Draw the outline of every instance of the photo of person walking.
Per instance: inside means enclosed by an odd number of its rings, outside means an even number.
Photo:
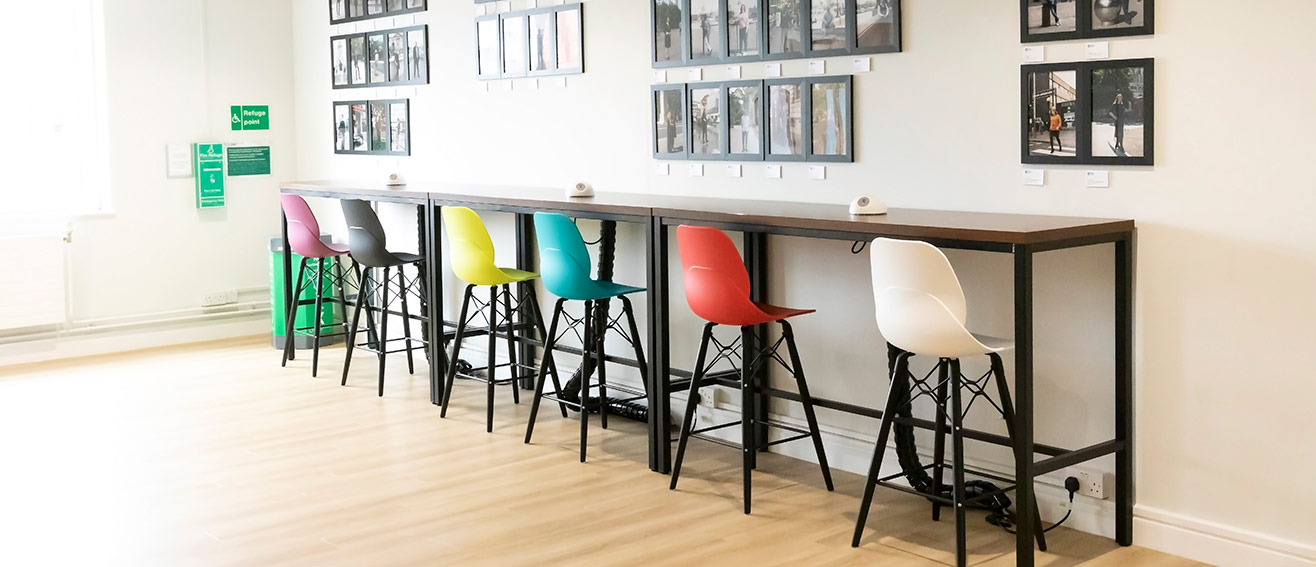
[[[1025,128],[1028,133],[1028,155],[1077,158],[1077,133],[1075,129],[1078,95],[1076,86],[1078,73],[1075,69],[1031,72],[1027,78],[1029,107]]]
[[[719,0],[690,0],[690,17],[691,41],[690,52],[692,60],[713,59],[721,57],[721,40],[723,36],[720,20],[720,5]]]
[[[690,107],[690,115],[692,123],[691,155],[720,155],[722,151],[720,132],[721,119],[719,102],[720,88],[692,88],[689,93]]]
[[[1104,157],[1136,158],[1145,156],[1145,68],[1133,67],[1093,69],[1091,74],[1092,88],[1092,157]]]
[[[1077,31],[1078,15],[1077,8],[1078,2],[1074,0],[1023,0],[1023,8],[1026,12],[1027,22],[1026,32],[1027,36],[1072,33]]]

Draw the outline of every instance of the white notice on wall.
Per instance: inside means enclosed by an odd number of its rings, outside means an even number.
[[[1103,170],[1090,170],[1086,172],[1086,186],[1092,188],[1105,188],[1109,187],[1109,171]]]
[[[740,65],[731,65],[726,68],[727,76],[732,79],[738,79],[742,78],[742,70]]]
[[[872,71],[872,57],[857,57],[853,59],[852,66],[853,72],[859,73]]]
[[[767,165],[765,170],[765,174],[768,179],[782,179],[782,165]]]
[[[821,75],[826,73],[826,65],[824,60],[812,60],[808,62],[808,72],[812,75]]]
[[[667,74],[665,70],[653,70],[652,73],[652,83],[665,83],[667,80]]]
[[[1034,63],[1043,62],[1045,59],[1045,47],[1040,45],[1036,46],[1028,46],[1023,48],[1023,55],[1022,59],[1024,63]]]
[[[191,159],[191,144],[181,143],[183,144],[167,144],[167,178],[187,178],[192,176]]]
[[[770,63],[765,66],[765,76],[770,77],[782,77],[782,69],[780,63]]]
[[[808,167],[810,180],[826,180],[826,166],[818,165],[812,165]]]
[[[728,177],[733,178],[742,178],[742,166],[738,164],[733,164],[727,166]]]
[[[1087,60],[1105,59],[1109,58],[1109,42],[1101,41],[1103,42],[1087,42],[1085,51]]]
[[[666,176],[670,174],[670,164],[666,163],[656,163],[654,169],[655,175],[662,176]]]
[[[1045,170],[1036,168],[1025,168],[1023,171],[1023,184],[1026,186],[1043,186],[1045,178]]]
[[[689,164],[688,168],[688,172],[690,176],[697,177],[701,177],[704,175],[704,171],[703,164]]]
[[[702,81],[702,69],[698,68],[692,68],[687,71],[687,79],[691,81]]]

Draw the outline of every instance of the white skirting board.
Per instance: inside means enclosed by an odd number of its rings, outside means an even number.
[[[202,319],[180,323],[153,325],[146,324],[109,332],[35,339],[0,345],[0,367],[144,349],[257,335],[270,333],[269,310],[255,310],[236,316],[228,316],[211,320]]]

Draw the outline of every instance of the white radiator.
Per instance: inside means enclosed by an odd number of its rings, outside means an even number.
[[[51,234],[0,237],[0,331],[65,323],[66,317],[66,267],[64,234]]]

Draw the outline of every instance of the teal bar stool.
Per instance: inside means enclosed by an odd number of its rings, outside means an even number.
[[[533,217],[540,256],[540,276],[547,290],[558,296],[544,346],[545,351],[540,366],[524,443],[530,443],[541,399],[546,397],[558,402],[565,418],[567,406],[580,410],[580,461],[586,460],[590,381],[588,374],[592,364],[597,367],[597,384],[601,427],[607,429],[608,387],[606,378],[604,340],[609,330],[615,331],[632,345],[641,375],[641,382],[647,384],[646,367],[632,305],[628,295],[645,289],[591,278],[591,261],[586,245],[576,225],[570,218],[558,213],[537,212]],[[567,328],[562,333],[574,332],[582,336],[583,375],[580,381],[579,401],[566,400],[553,359],[553,350],[559,339],[558,330],[561,320],[566,320]],[[564,305],[567,300],[585,302],[584,315],[578,319],[564,312]],[[613,320],[608,313],[608,301],[615,298],[622,302],[622,314]],[[614,389],[636,396],[615,402],[627,402],[646,398],[646,393],[614,385]],[[556,391],[548,394],[543,393],[548,375],[552,377]],[[622,316],[626,319],[626,330],[621,327]]]

